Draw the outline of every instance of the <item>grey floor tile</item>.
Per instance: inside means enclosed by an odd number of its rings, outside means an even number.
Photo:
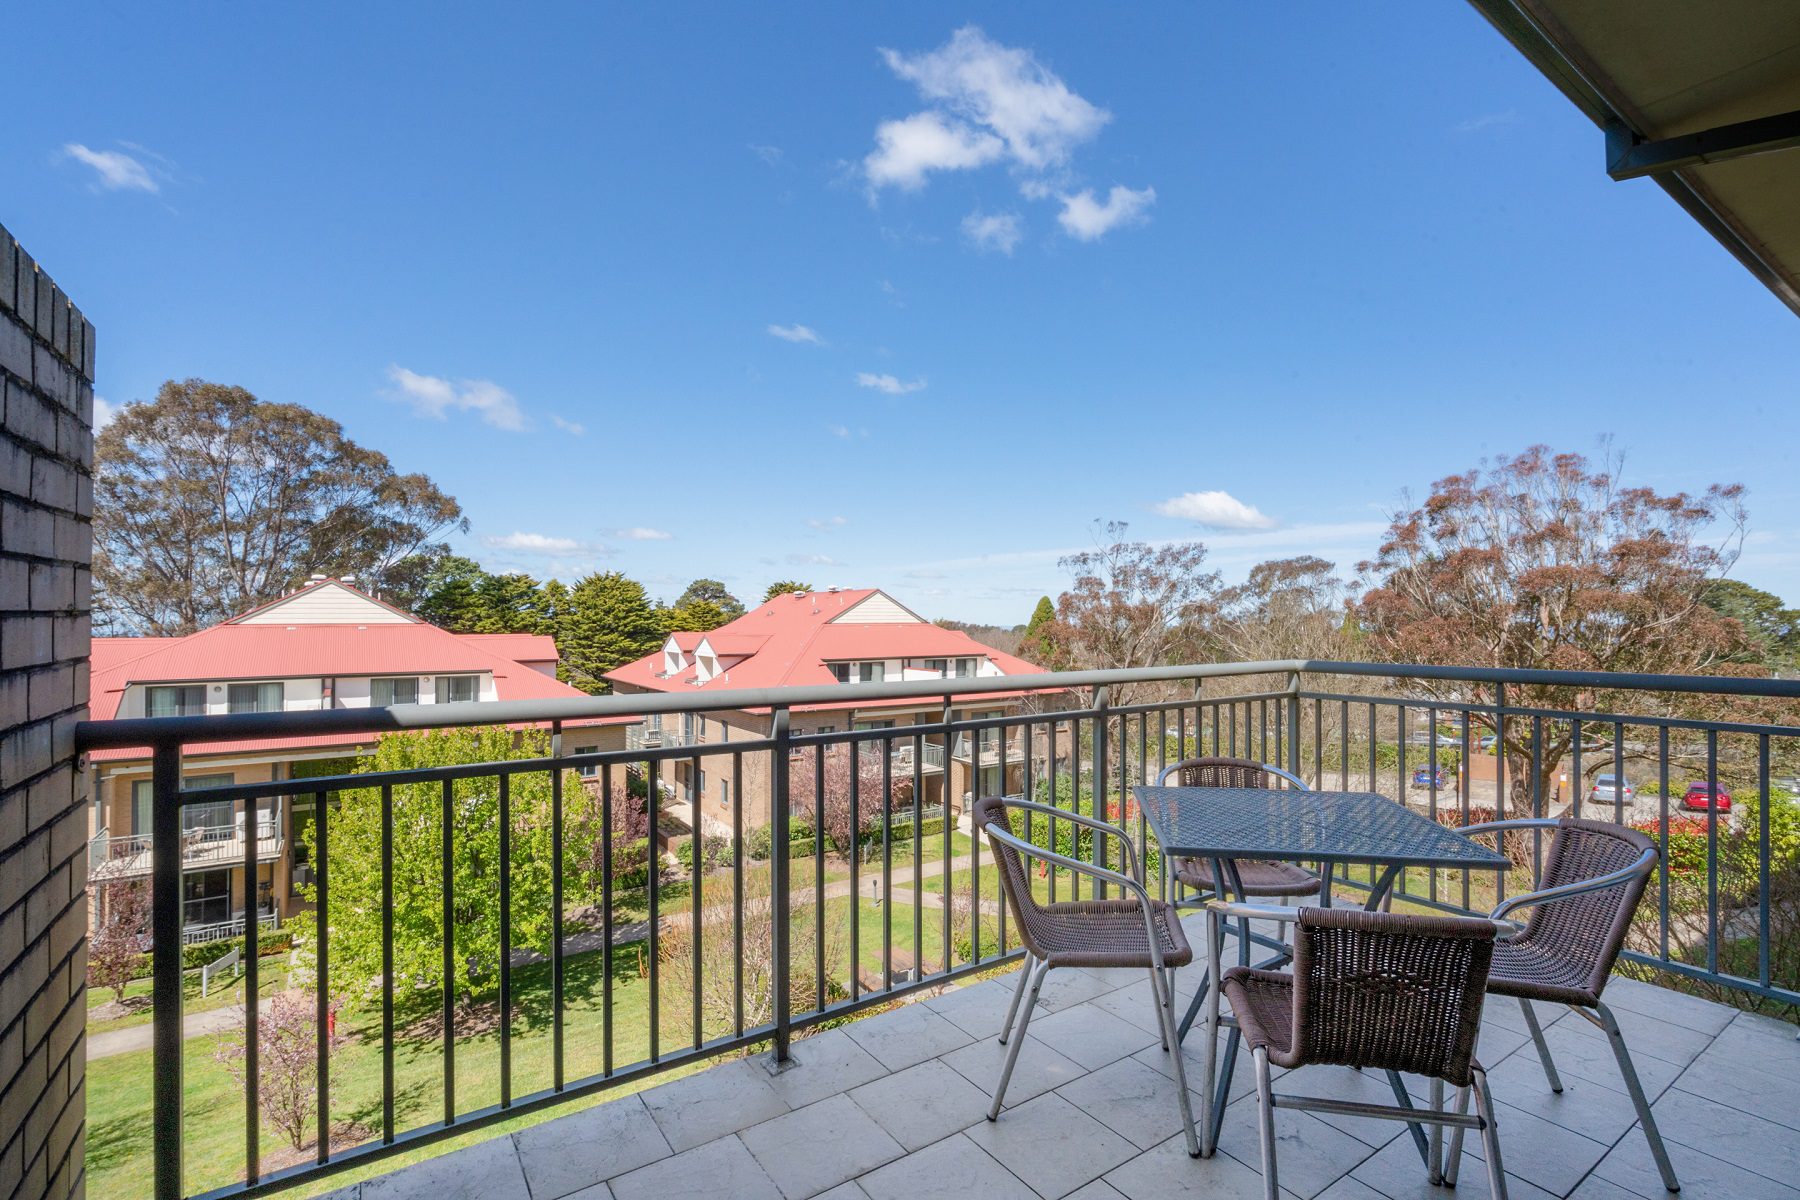
[[[904,1154],[904,1149],[847,1096],[837,1095],[741,1131],[740,1139],[788,1200],[801,1200],[851,1180]]]
[[[966,1136],[1047,1200],[1066,1195],[1136,1155],[1139,1148],[1053,1092],[1005,1110],[997,1122],[979,1121],[964,1132]]]
[[[1314,1197],[1375,1153],[1370,1145],[1317,1119],[1313,1114],[1277,1109],[1275,1120],[1278,1179],[1282,1188],[1305,1198]],[[1258,1101],[1253,1095],[1229,1106],[1220,1132],[1219,1149],[1253,1169],[1261,1169]]]
[[[968,1044],[973,1039],[967,1032],[926,1005],[915,1003],[846,1026],[845,1030],[854,1041],[890,1071],[897,1071]]]
[[[788,1068],[770,1076],[771,1087],[790,1108],[800,1108],[831,1095],[842,1093],[888,1074],[888,1069],[854,1041],[843,1027],[827,1031],[792,1043]]]
[[[1547,1041],[1559,1071],[1571,1071],[1596,1083],[1623,1091],[1625,1086],[1608,1039],[1596,1030],[1582,1031],[1583,1021],[1574,1017],[1545,1032]],[[1638,1075],[1649,1096],[1658,1096],[1673,1083],[1687,1064],[1640,1052],[1639,1043],[1627,1035],[1627,1045],[1632,1054]],[[1521,1053],[1535,1055],[1535,1050]]]
[[[867,1194],[856,1181],[849,1181],[819,1195],[816,1200],[867,1200]]]
[[[614,1200],[719,1200],[726,1196],[734,1200],[786,1200],[737,1136],[731,1135],[697,1146],[609,1181]]]
[[[1736,1012],[1728,1006],[1650,983],[1615,976],[1609,980],[1602,997],[1615,1012],[1627,1010],[1693,1029],[1706,1034],[1717,1034],[1731,1022]]]
[[[361,1200],[529,1200],[530,1194],[517,1150],[511,1137],[500,1136],[361,1183]]]
[[[1078,969],[1061,968],[1051,970],[1045,975],[1038,1002],[1040,1012],[1053,1012],[1094,999],[1115,990],[1114,986],[1102,981],[1090,973]]]
[[[959,1133],[867,1174],[857,1181],[871,1200],[967,1200],[975,1196],[983,1200],[1040,1200],[1032,1190],[966,1137]]]
[[[1314,1200],[1388,1200],[1381,1193],[1349,1176],[1345,1176],[1317,1196]]]
[[[1395,1139],[1355,1169],[1350,1178],[1393,1200],[1445,1200],[1457,1197],[1486,1199],[1488,1193],[1485,1163],[1468,1151],[1468,1144],[1478,1139],[1471,1138],[1466,1141],[1457,1187],[1453,1191],[1430,1183],[1412,1139],[1408,1136]],[[1510,1200],[1554,1200],[1554,1196],[1508,1170],[1507,1181]],[[1502,1141],[1503,1163],[1511,1164],[1507,1143]]]
[[[1653,1112],[1665,1140],[1676,1142],[1759,1175],[1780,1181],[1800,1180],[1800,1139],[1786,1126],[1677,1088],[1670,1091],[1653,1105]]]
[[[1077,1079],[1085,1073],[1079,1065],[1028,1035],[1020,1046],[1018,1059],[1006,1095],[1006,1106],[1014,1106]],[[990,1039],[972,1043],[943,1056],[940,1060],[990,1096],[999,1079],[1008,1048]]]
[[[1490,1084],[1498,1102],[1537,1115],[1567,1129],[1609,1146],[1625,1135],[1637,1122],[1636,1110],[1615,1073],[1612,1087],[1567,1070],[1560,1072],[1564,1090],[1560,1095],[1551,1091],[1535,1053],[1521,1052],[1489,1071]]]
[[[1130,1200],[1263,1200],[1262,1174],[1223,1152],[1203,1160],[1189,1157],[1183,1137],[1178,1135],[1140,1154],[1103,1176],[1107,1183]]]
[[[777,1095],[763,1066],[741,1058],[639,1093],[673,1151],[681,1152],[789,1111],[786,1103]]]
[[[925,1006],[954,1023],[972,1038],[984,1038],[998,1036],[1018,976],[1016,972],[994,980],[954,988],[923,1002]]]
[[[1314,1066],[1288,1072],[1282,1076],[1277,1090],[1294,1094],[1368,1104],[1393,1105],[1396,1099],[1382,1071],[1356,1071],[1346,1067]],[[1315,1118],[1357,1139],[1372,1148],[1378,1148],[1405,1132],[1405,1127],[1399,1123],[1379,1118],[1313,1112]],[[1252,1098],[1240,1103],[1254,1103]]]
[[[991,1095],[936,1059],[927,1061],[853,1089],[848,1096],[908,1151],[928,1146],[984,1117]]]
[[[1643,1200],[1637,1194],[1619,1185],[1601,1178],[1597,1175],[1590,1175],[1570,1196],[1567,1200]]]
[[[1800,1200],[1800,1191],[1785,1183],[1746,1170],[1677,1142],[1668,1142],[1669,1155],[1681,1185],[1680,1200]],[[1644,1200],[1668,1200],[1669,1194],[1664,1189],[1656,1165],[1642,1139],[1623,1139],[1596,1167],[1593,1176],[1616,1185]]]
[[[1125,1200],[1121,1193],[1101,1179],[1097,1179],[1070,1194],[1067,1200]]]
[[[1497,1102],[1496,1112],[1503,1163],[1509,1176],[1516,1176],[1549,1193],[1560,1196],[1567,1195],[1608,1152],[1607,1145],[1582,1136],[1534,1113]],[[1478,1136],[1466,1136],[1466,1154],[1482,1158],[1482,1142]]]
[[[1650,1057],[1684,1067],[1712,1043],[1713,1034],[1623,1008],[1614,1008],[1614,1016],[1635,1059]],[[1566,1037],[1578,1037],[1605,1045],[1608,1037],[1602,1030],[1575,1012],[1557,1025],[1557,1033]]]
[[[672,1150],[638,1094],[618,1098],[583,1111],[519,1131],[514,1137],[533,1200],[553,1200],[670,1155]]]
[[[1126,1057],[1152,1044],[1161,1045],[1157,1035],[1122,1019],[1091,1003],[1083,1003],[1055,1012],[1035,1016],[1028,1028],[1028,1036],[1040,1039],[1065,1056],[1091,1070]]]
[[[1182,1121],[1174,1079],[1132,1058],[1114,1062],[1059,1088],[1057,1094],[1140,1147],[1147,1149],[1182,1131]],[[1199,1118],[1199,1096],[1191,1097],[1196,1122]]]

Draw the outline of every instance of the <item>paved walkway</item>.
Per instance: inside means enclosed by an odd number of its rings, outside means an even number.
[[[153,1043],[153,1025],[147,1021],[140,1024],[88,1035],[86,1039],[86,1056],[88,1061],[151,1048]],[[183,1021],[183,1038],[188,1039],[229,1030],[242,1024],[244,1017],[240,1007],[227,1006],[185,1015]],[[259,1004],[259,1011],[267,1012],[271,1001],[265,998]]]
[[[994,1040],[1011,994],[1010,977],[959,988],[798,1041],[790,1069],[772,1075],[762,1059],[739,1059],[342,1189],[332,1200],[921,1200],[980,1197],[984,1200],[1251,1200],[1262,1195],[1250,1068],[1240,1063],[1218,1155],[1205,1161],[1186,1157],[1168,1056],[1159,1048],[1147,982],[1139,971],[1051,971],[999,1122],[983,1119],[1003,1051]],[[1683,1185],[1682,1200],[1800,1200],[1800,1049],[1793,1026],[1630,980],[1615,979],[1606,992],[1629,1040]],[[1513,1200],[1667,1200],[1603,1036],[1578,1017],[1540,1007],[1566,1090],[1549,1092],[1515,1002],[1489,1004],[1479,1054],[1490,1069]],[[1387,1121],[1287,1111],[1278,1120],[1284,1200],[1435,1200],[1486,1196],[1485,1172],[1470,1138],[1457,1192],[1431,1187],[1403,1126]],[[1305,1068],[1282,1083],[1288,1090],[1347,1099],[1387,1099],[1385,1081],[1339,1068]],[[1189,1037],[1190,1080],[1198,1081],[1197,1046]],[[1198,972],[1183,970],[1177,986],[1197,983]]]

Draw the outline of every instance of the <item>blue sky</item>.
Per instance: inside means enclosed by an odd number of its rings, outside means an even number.
[[[491,567],[563,576],[616,567],[670,598],[693,576],[717,576],[752,600],[772,578],[886,588],[928,615],[1013,623],[1065,582],[1057,556],[1090,545],[1094,519],[1122,518],[1144,539],[1201,537],[1229,577],[1263,558],[1315,552],[1349,567],[1372,551],[1386,513],[1439,477],[1539,441],[1586,452],[1613,434],[1632,479],[1666,490],[1746,483],[1753,531],[1737,575],[1800,602],[1794,386],[1800,324],[1650,183],[1607,180],[1599,134],[1468,7],[1423,2],[1383,7],[1159,7],[719,6],[31,6],[9,17],[13,78],[0,139],[0,216],[100,327],[99,394],[113,406],[150,397],[164,378],[201,376],[325,411],[404,470],[427,472],[461,500],[475,527],[463,548]]]

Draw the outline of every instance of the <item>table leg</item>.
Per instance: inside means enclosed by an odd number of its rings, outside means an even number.
[[[1402,864],[1394,863],[1387,866],[1383,871],[1364,906],[1366,911],[1375,911],[1379,909],[1396,881]]]

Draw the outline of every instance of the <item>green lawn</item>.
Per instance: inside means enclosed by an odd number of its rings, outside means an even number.
[[[87,1029],[89,1035],[150,1023],[153,1014],[148,1002],[153,986],[150,978],[146,977],[129,982],[125,988],[126,1003],[142,1002],[143,1008],[127,1015],[95,1021],[92,1011],[113,1002],[113,989],[88,987],[87,1001],[90,1014]],[[205,998],[200,995],[200,970],[194,970],[183,973],[184,1012],[192,1013],[241,1003],[242,976],[227,976],[213,981]],[[284,987],[287,973],[286,958],[286,954],[262,958],[259,968],[259,995],[272,995]]]

